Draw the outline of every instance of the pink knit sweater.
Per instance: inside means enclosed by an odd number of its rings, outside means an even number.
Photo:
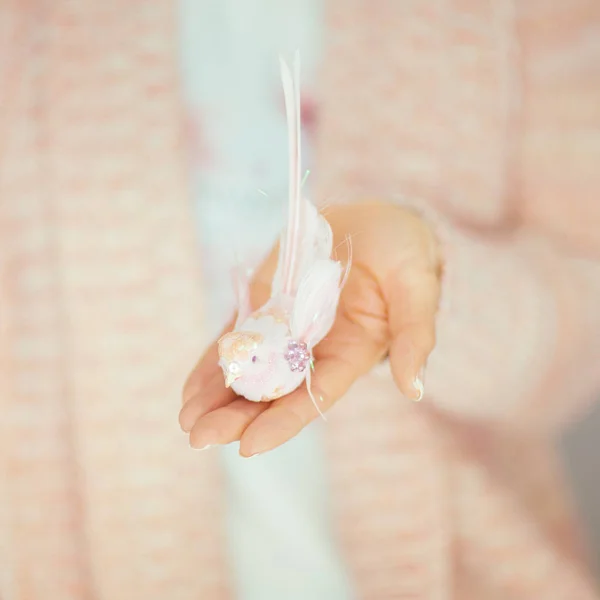
[[[419,405],[404,402],[385,373],[364,378],[332,412],[328,425],[332,497],[339,534],[362,599],[581,600],[595,597],[570,517],[570,504],[552,448],[552,434],[600,390],[600,240],[599,236],[600,142],[600,5],[593,0],[528,2],[329,0],[329,41],[319,117],[321,191],[324,197],[409,196],[438,211],[448,267],[436,349],[425,376],[427,399]],[[181,141],[173,3],[80,0],[44,2],[5,0],[0,9],[0,593],[2,600],[102,600],[225,599],[229,597],[222,539],[220,475],[210,455],[191,453],[177,426],[180,383],[205,340],[199,339],[201,306]]]

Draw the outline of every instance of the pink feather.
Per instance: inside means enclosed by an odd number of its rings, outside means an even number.
[[[330,226],[309,201],[301,198],[300,181],[301,161],[300,138],[300,117],[299,56],[296,52],[294,63],[294,76],[285,63],[281,60],[282,76],[288,125],[290,163],[289,202],[288,225],[281,257],[281,292],[294,297],[291,327],[293,337],[303,341],[311,348],[323,339],[333,324],[340,293],[341,264],[331,260],[332,246],[332,236]]]
[[[280,60],[289,138],[289,196],[287,226],[282,237],[279,262],[273,285],[272,296],[280,293],[290,296],[294,296],[302,279],[310,267],[316,260],[330,258],[332,250],[332,234],[328,223],[318,212],[312,203],[301,197],[301,125],[300,86],[299,81],[300,63],[299,54],[297,51],[294,58],[294,70],[293,74],[285,62]]]

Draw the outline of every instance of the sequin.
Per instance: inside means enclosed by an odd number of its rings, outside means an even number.
[[[264,339],[262,335],[258,333],[241,331],[235,331],[226,334],[219,339],[218,344],[218,348],[219,356],[229,362],[236,360],[241,361],[248,360],[251,351],[255,350]]]
[[[284,389],[282,386],[278,386],[273,390],[272,394],[268,395],[262,396],[261,401],[270,401],[275,400],[279,398],[283,395]]]
[[[260,310],[253,313],[252,318],[256,320],[266,317],[271,317],[277,323],[283,323],[288,324],[289,320],[288,314],[284,309],[273,307],[265,310]]]

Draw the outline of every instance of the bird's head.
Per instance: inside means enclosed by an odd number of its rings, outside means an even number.
[[[246,331],[233,331],[222,336],[218,343],[219,363],[224,374],[226,387],[230,387],[234,382],[245,376],[250,375],[261,368],[264,368],[265,358],[262,350],[264,339],[263,335],[259,333]]]

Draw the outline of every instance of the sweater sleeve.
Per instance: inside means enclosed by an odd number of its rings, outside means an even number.
[[[427,208],[423,216],[431,222],[440,240],[445,262],[441,304],[438,315],[436,348],[430,357],[425,374],[425,394],[440,408],[474,418],[509,421],[517,427],[552,429],[577,415],[600,392],[600,284],[600,260],[572,256],[547,238],[527,229],[520,229],[501,236],[476,234],[442,218]]]

